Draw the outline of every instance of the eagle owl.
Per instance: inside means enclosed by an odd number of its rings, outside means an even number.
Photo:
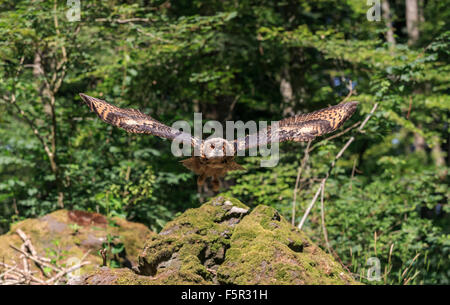
[[[309,141],[319,136],[335,131],[356,111],[358,102],[347,102],[306,114],[299,115],[279,121],[276,132],[269,127],[261,130],[256,134],[250,135],[231,141],[221,138],[213,138],[202,140],[181,131],[168,126],[134,109],[123,109],[112,105],[103,100],[80,93],[82,99],[99,118],[105,122],[121,128],[131,133],[142,133],[154,135],[172,140],[176,138],[190,142],[191,146],[199,151],[199,155],[181,161],[184,166],[198,175],[197,184],[202,187],[207,177],[212,177],[212,183],[214,191],[219,191],[219,177],[224,177],[229,170],[245,169],[233,160],[238,151],[245,150],[257,146],[266,145],[274,141]]]

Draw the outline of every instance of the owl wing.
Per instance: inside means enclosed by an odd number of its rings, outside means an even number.
[[[177,138],[183,141],[189,141],[193,147],[200,145],[200,140],[186,133],[168,126],[135,109],[123,109],[110,104],[103,100],[99,99],[80,93],[79,95],[86,104],[90,107],[91,111],[95,112],[101,120],[112,125],[123,129],[131,133],[139,133],[150,134],[171,140]]]
[[[273,142],[293,141],[298,142],[312,140],[317,137],[334,131],[344,124],[344,122],[352,116],[356,110],[358,102],[348,102],[323,109],[307,114],[300,115],[284,119],[278,122],[278,128],[273,128],[269,127],[258,132],[236,140],[234,141],[235,151],[244,150],[254,147],[264,145]]]

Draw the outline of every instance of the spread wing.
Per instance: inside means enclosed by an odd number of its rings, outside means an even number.
[[[95,112],[101,120],[114,126],[119,127],[131,133],[141,133],[150,134],[172,140],[178,137],[178,139],[185,141],[189,141],[193,147],[199,145],[201,141],[190,135],[168,126],[154,119],[148,115],[146,115],[135,109],[123,109],[110,104],[103,100],[99,99],[80,93],[80,95],[84,102],[90,107],[91,111]]]
[[[356,110],[358,102],[348,102],[323,109],[307,114],[300,115],[284,119],[278,122],[278,128],[273,128],[269,127],[260,131],[256,134],[248,135],[243,138],[234,141],[235,151],[248,149],[254,147],[264,145],[273,142],[293,141],[298,142],[312,140],[317,137],[334,131],[344,124],[344,122],[351,117]]]

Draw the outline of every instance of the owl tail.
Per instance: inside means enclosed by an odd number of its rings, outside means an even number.
[[[200,165],[199,167],[198,160],[194,157],[193,157],[179,161],[183,164],[183,166],[190,170],[199,175],[202,173],[198,170],[200,170]]]

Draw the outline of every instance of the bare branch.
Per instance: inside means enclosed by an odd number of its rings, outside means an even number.
[[[35,257],[23,251],[12,245],[9,246],[20,253],[21,253],[38,264],[46,267],[50,268],[59,272],[61,271],[61,269],[55,266],[45,262],[41,261],[39,257]]]
[[[45,282],[46,284],[50,284],[57,283],[57,282],[61,277],[78,269],[90,263],[89,261],[85,261],[87,262],[82,262],[70,268],[66,269],[63,270],[53,277]]]
[[[322,229],[323,233],[327,249],[330,254],[332,253],[330,244],[329,243],[327,231],[325,222],[325,218],[324,199],[324,195],[325,183],[324,183],[321,188],[321,211]]]
[[[412,108],[412,105],[413,101],[412,96],[410,96],[409,101],[409,105],[408,112],[406,118],[408,120],[409,120]]]
[[[314,204],[318,197],[320,191],[323,186],[324,188],[326,182],[329,177],[332,170],[335,166],[338,159],[342,156],[345,151],[355,139],[353,135],[346,143],[343,147],[335,157],[330,166],[325,178],[322,179],[321,185],[317,191],[313,199],[305,212],[301,221],[299,225],[298,226],[299,229],[301,229]],[[375,103],[375,104],[371,111],[360,126],[358,130],[360,132],[361,132],[377,108],[379,103]]]
[[[351,130],[357,127],[361,124],[361,121],[359,121],[347,128],[341,132],[338,133],[324,139],[312,146],[312,148],[310,149],[310,153],[312,151],[323,143],[331,140],[341,136],[347,133]]]
[[[352,190],[353,181],[356,169],[357,159],[355,158],[352,170],[351,176],[349,189]]]
[[[324,184],[326,180],[327,179],[323,179],[316,193],[307,209],[304,214],[298,226],[299,229],[301,230],[305,221],[316,201]]]
[[[88,251],[84,254],[79,263],[69,268],[63,268],[57,265],[57,263],[49,264],[45,261],[51,261],[47,258],[39,257],[33,246],[31,241],[28,237],[22,230],[18,229],[17,233],[24,242],[21,246],[20,249],[12,245],[10,247],[20,253],[20,257],[22,260],[23,269],[19,268],[15,261],[13,266],[0,261],[0,266],[8,269],[0,274],[0,285],[9,284],[9,285],[22,284],[40,284],[44,285],[53,284],[57,284],[62,277],[90,263],[89,261],[84,261],[91,251]],[[35,262],[40,268],[43,266],[50,268],[57,273],[47,280],[45,281],[33,275],[36,271],[32,271],[29,263],[27,259]],[[44,271],[42,276],[48,276]],[[26,253],[28,249],[30,253]]]
[[[313,141],[308,141],[308,144],[305,150],[304,158],[302,159],[300,167],[298,169],[296,181],[294,190],[292,206],[292,217],[291,221],[292,225],[295,225],[295,217],[296,201],[298,189],[300,188],[301,177],[305,166],[309,158],[310,147],[312,142]]]
[[[97,22],[106,22],[122,24],[138,22],[142,22],[146,23],[147,22],[153,22],[154,20],[147,18],[137,18],[119,19],[114,19],[102,18],[98,18],[94,20]]]
[[[349,91],[348,95],[347,95],[341,103],[343,103],[347,101],[353,94],[354,90],[353,92],[353,85],[352,80],[349,80],[349,84],[348,84],[347,88]]]
[[[149,32],[145,32],[138,28],[137,31],[145,35],[162,42],[167,43],[171,43],[171,41],[158,37],[155,35]]]
[[[23,241],[25,246],[27,247],[30,252],[32,256],[37,256],[37,253],[31,242],[30,238],[20,229],[17,229],[16,232],[20,237]]]
[[[11,97],[8,99],[2,98],[5,100],[9,101],[9,105],[10,103],[17,111],[24,120],[27,125],[29,126],[33,133],[38,139],[41,143],[50,160],[53,160],[53,154],[46,142],[46,140],[42,134],[41,134],[36,126],[33,121],[25,112],[16,102],[16,97],[14,93],[11,93]],[[50,165],[52,165],[52,169],[54,168],[53,164]]]

